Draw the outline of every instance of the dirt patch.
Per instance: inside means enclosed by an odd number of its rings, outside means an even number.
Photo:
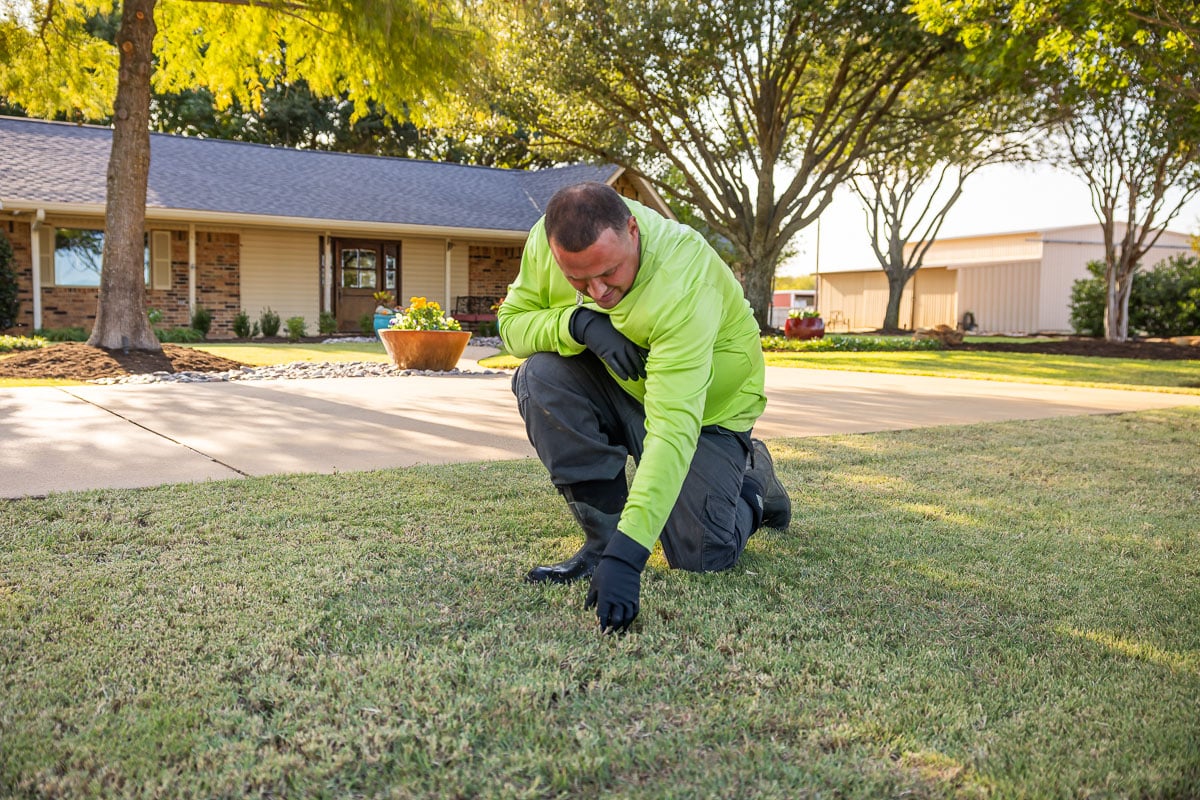
[[[1074,337],[1056,341],[1033,340],[1006,342],[971,342],[950,346],[948,350],[1034,353],[1056,355],[1161,360],[1200,359],[1200,347],[1178,344],[1166,341],[1129,341],[1120,343],[1091,338]]]
[[[161,354],[137,350],[107,350],[69,341],[0,358],[0,377],[39,379],[54,378],[84,380],[159,372],[171,373],[188,371],[219,372],[242,367],[241,363],[196,349],[163,343]]]

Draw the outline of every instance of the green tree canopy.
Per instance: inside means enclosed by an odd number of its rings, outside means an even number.
[[[901,91],[936,59],[955,47],[951,39],[924,32],[899,3],[882,0],[860,2],[728,0],[700,3],[671,0],[651,4],[629,0],[571,0],[550,4],[530,1],[499,5],[494,17],[499,44],[485,92],[500,101],[508,114],[551,139],[622,165],[654,182],[664,195],[691,208],[734,250],[745,290],[761,326],[768,326],[773,273],[794,235],[814,221],[872,143],[872,132],[892,110]]]

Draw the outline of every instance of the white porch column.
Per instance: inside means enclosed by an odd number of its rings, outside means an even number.
[[[452,280],[452,264],[451,253],[455,244],[446,238],[445,243],[444,276],[444,297],[445,295],[444,310],[448,313],[453,313]]]
[[[196,233],[194,223],[190,223],[188,227],[188,295],[189,309],[190,313],[194,313],[196,309],[196,275],[197,271],[196,254]]]
[[[44,218],[44,210],[38,209],[31,223],[30,246],[33,304],[33,329],[43,328],[42,313],[41,250],[40,232]]]
[[[324,277],[323,283],[324,287],[323,291],[324,309],[329,312],[333,312],[332,305],[332,283],[333,277],[332,258],[331,235],[329,231],[324,232],[324,244],[322,256]]]

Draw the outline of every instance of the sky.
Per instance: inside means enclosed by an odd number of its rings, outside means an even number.
[[[1086,185],[1080,178],[1049,166],[1019,167],[1012,165],[993,165],[980,170],[966,180],[963,193],[950,212],[939,234],[939,238],[1094,224],[1098,225]],[[819,264],[817,260],[816,225],[809,226],[793,242],[800,254],[779,265],[778,275],[808,275],[818,270],[826,272],[880,268],[870,247],[861,202],[850,190],[841,189],[820,218]],[[1168,226],[1169,230],[1192,234],[1200,233],[1200,198],[1193,198]]]

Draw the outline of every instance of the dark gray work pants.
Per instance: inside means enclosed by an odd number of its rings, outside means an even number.
[[[613,380],[595,355],[587,351],[577,356],[564,357],[554,353],[536,353],[524,362],[513,377],[513,389],[531,442],[557,488],[590,481],[609,480],[624,472],[628,455],[640,463],[646,434],[644,407]],[[660,537],[670,567],[699,572],[724,570],[735,564],[753,530],[753,515],[741,492],[751,440],[749,432],[735,432],[714,425],[702,428],[696,452],[678,498]]]

